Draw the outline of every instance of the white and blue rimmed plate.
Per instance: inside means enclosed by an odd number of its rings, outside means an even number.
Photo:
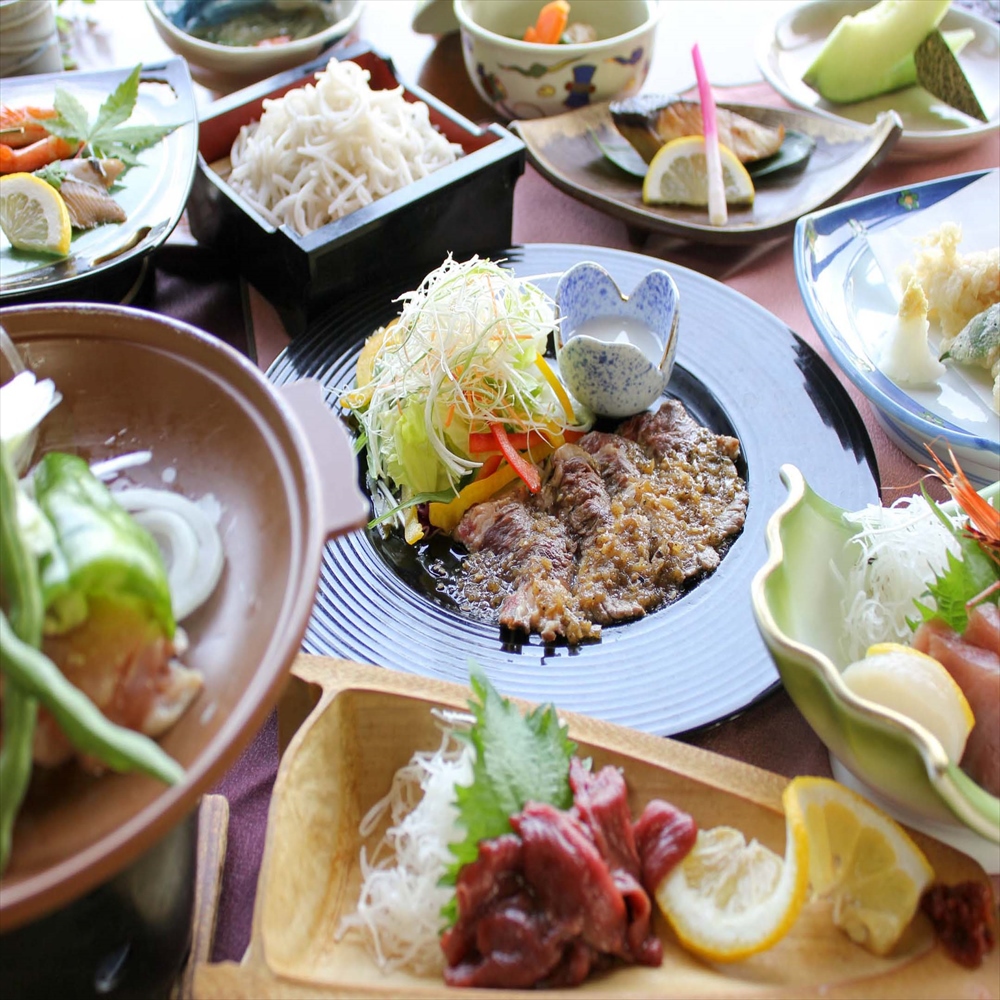
[[[968,476],[981,487],[1000,478],[1000,416],[990,406],[992,380],[987,372],[952,365],[934,387],[916,389],[899,387],[877,369],[877,344],[898,310],[895,295],[877,260],[868,238],[913,218],[995,171],[978,171],[879,193],[802,217],[797,224],[794,239],[794,256],[797,282],[807,310],[820,337],[840,367],[873,404],[876,416],[893,442],[918,463],[929,463],[928,444],[947,462],[950,447]],[[972,226],[975,222],[975,200],[954,198],[952,222]],[[939,211],[927,214],[928,230],[936,228]],[[1000,239],[1000,220],[995,220],[998,243]]]

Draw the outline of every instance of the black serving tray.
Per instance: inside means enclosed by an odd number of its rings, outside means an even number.
[[[514,186],[525,165],[525,144],[498,124],[480,128],[420,88],[403,84],[406,98],[427,103],[431,121],[450,141],[460,143],[465,153],[456,162],[305,236],[271,224],[225,182],[231,147],[241,127],[261,117],[263,101],[309,83],[329,60],[329,54],[225,97],[206,108],[200,122],[198,166],[188,206],[189,227],[198,241],[230,256],[243,275],[277,307],[291,337],[301,333],[312,319],[347,293],[401,269],[437,267],[450,252],[461,258],[487,247],[510,245]],[[370,72],[373,90],[401,86],[391,61],[363,44],[344,50],[338,58],[353,60]]]

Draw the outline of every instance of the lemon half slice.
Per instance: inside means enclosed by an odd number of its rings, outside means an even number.
[[[794,828],[789,826],[784,859],[753,839],[748,844],[741,832],[726,825],[699,832],[693,849],[656,888],[656,901],[682,944],[689,950],[710,961],[735,962],[771,947],[790,930],[808,896],[808,845],[806,828],[800,824]]]
[[[949,760],[956,763],[960,761],[969,735],[975,722],[972,710],[961,688],[939,661],[913,648],[898,643],[880,643],[869,648],[864,659],[851,664],[844,670],[842,677],[848,688],[861,697],[898,712],[920,724],[938,738]]]
[[[72,232],[68,210],[59,192],[43,180],[29,173],[15,173],[0,178],[0,229],[15,248],[31,251],[39,251],[65,256],[69,251]]]
[[[700,136],[685,136],[670,141],[659,149],[649,164],[643,185],[642,198],[646,204],[673,204],[703,207],[708,205],[708,181],[704,138]],[[755,193],[753,182],[745,167],[728,147],[719,144],[726,204],[736,206],[752,205]]]
[[[783,795],[787,826],[808,841],[809,879],[814,895],[833,899],[833,922],[857,943],[878,955],[887,954],[899,939],[916,912],[923,891],[933,879],[933,870],[921,850],[895,821],[855,792],[830,779],[800,776],[789,783]]]

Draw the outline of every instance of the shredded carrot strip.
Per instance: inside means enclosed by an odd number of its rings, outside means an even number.
[[[534,26],[527,29],[523,40],[533,42],[545,44],[557,44],[566,28],[568,21],[570,6],[567,0],[552,0],[543,6]]]

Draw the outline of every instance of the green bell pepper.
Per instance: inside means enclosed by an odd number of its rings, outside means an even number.
[[[35,500],[55,531],[56,546],[40,559],[40,577],[46,614],[45,629],[48,634],[67,631],[87,617],[87,598],[100,597],[127,602],[141,602],[169,639],[175,630],[168,579],[161,554],[152,536],[118,505],[109,491],[91,472],[86,462],[78,456],[53,451],[42,458],[34,473]]]

